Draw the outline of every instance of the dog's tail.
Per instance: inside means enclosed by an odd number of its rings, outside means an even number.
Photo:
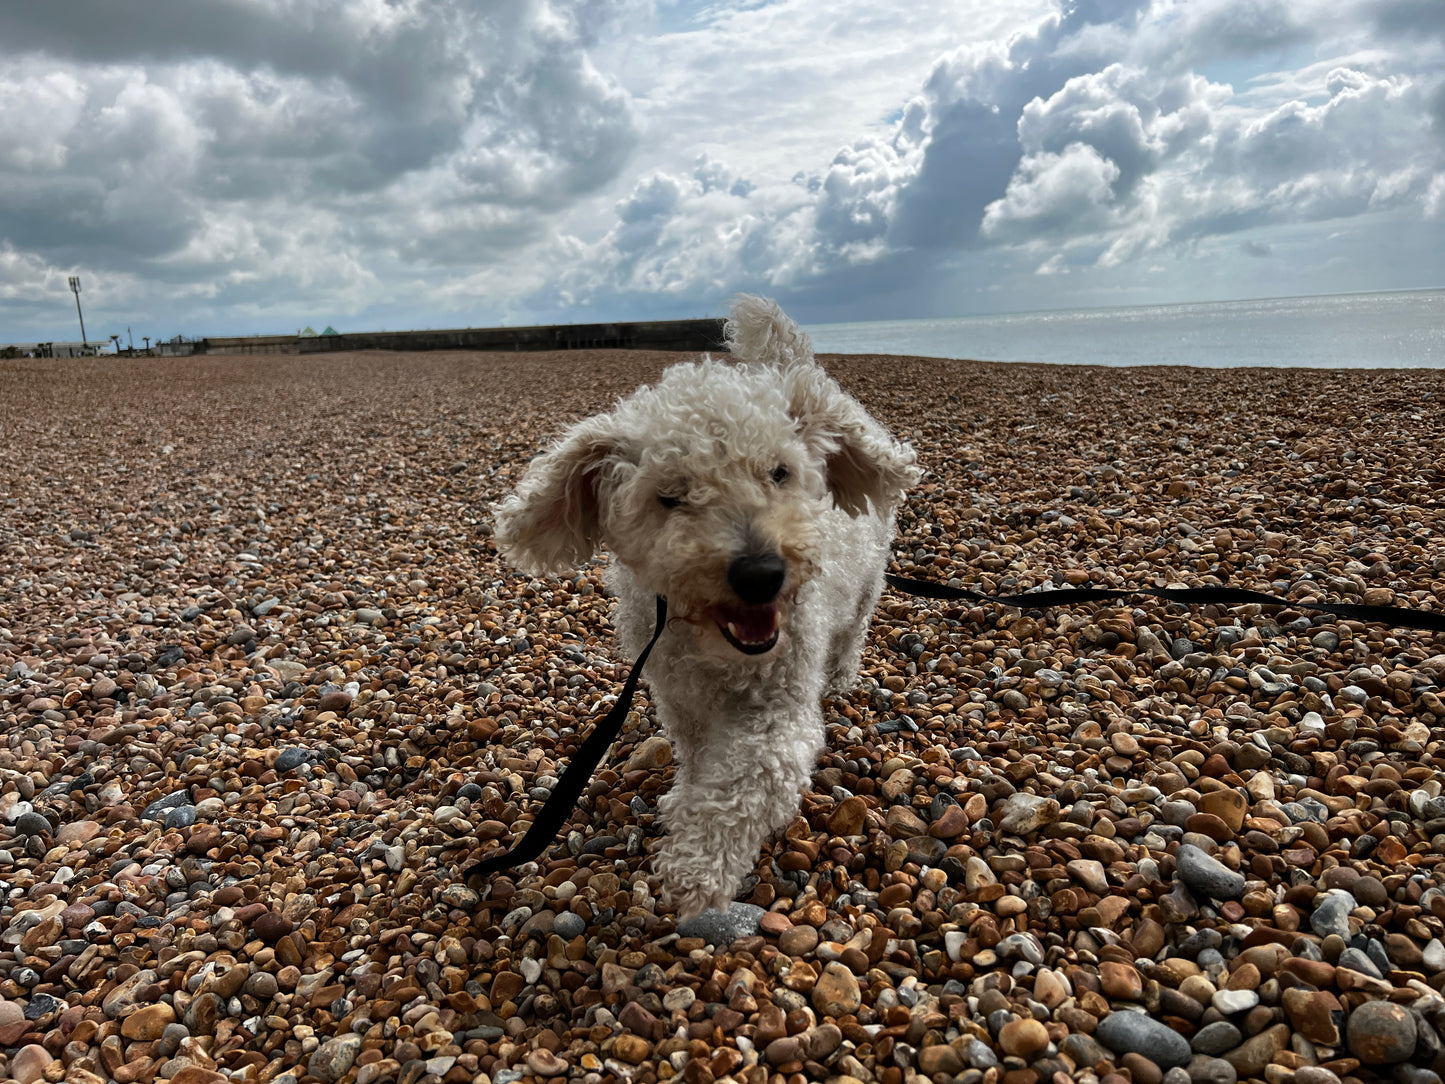
[[[741,294],[734,299],[725,326],[725,340],[733,357],[740,361],[779,365],[784,368],[812,363],[814,355],[811,339],[781,309],[775,301],[757,296]]]

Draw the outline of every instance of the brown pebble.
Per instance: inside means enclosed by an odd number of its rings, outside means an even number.
[[[998,1039],[1000,1046],[1006,1054],[1029,1059],[1047,1046],[1049,1041],[1047,1030],[1042,1023],[1031,1018],[1009,1020],[1000,1031]]]

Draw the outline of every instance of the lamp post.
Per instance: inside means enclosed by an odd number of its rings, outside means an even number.
[[[79,276],[69,276],[69,286],[75,296],[82,335],[82,348],[84,349],[86,342],[86,336],[81,308],[79,295],[81,291],[81,285]]]

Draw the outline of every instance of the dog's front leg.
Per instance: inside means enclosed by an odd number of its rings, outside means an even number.
[[[726,909],[742,879],[755,867],[761,844],[770,833],[786,825],[797,812],[801,794],[808,785],[824,737],[821,711],[796,711],[792,714],[714,723],[693,741],[679,742],[689,763],[680,765],[676,783],[658,803],[666,833],[653,864],[663,880],[664,897],[681,918],[689,918],[708,908]]]

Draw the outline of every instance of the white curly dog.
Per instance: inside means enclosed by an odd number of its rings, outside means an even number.
[[[676,780],[659,805],[666,833],[654,860],[668,901],[682,919],[729,904],[742,878],[754,869],[763,840],[794,817],[825,739],[821,697],[855,686],[870,616],[880,595],[897,505],[919,476],[912,448],[896,440],[815,362],[810,339],[771,301],[745,295],[735,301],[725,329],[731,358],[704,357],[668,368],[655,386],[638,388],[608,412],[582,420],[528,467],[516,491],[497,509],[495,538],[504,555],[532,575],[576,569],[603,544],[616,556],[608,576],[620,600],[616,624],[625,650],[634,658],[651,636],[657,594],[668,600],[670,619],[645,671],[661,725],[675,752]]]

